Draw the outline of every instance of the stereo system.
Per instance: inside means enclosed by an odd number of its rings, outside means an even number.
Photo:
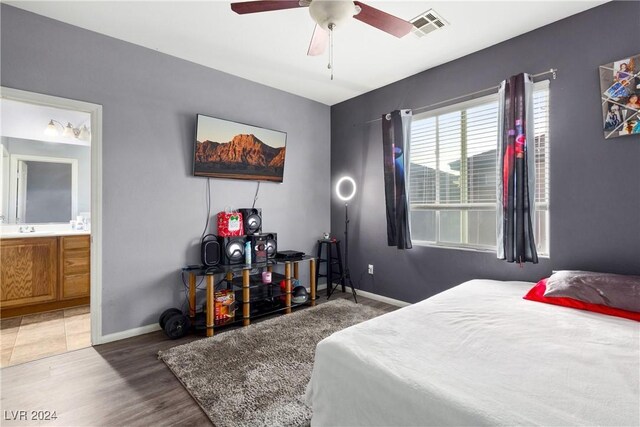
[[[263,233],[264,236],[266,236],[266,246],[267,258],[270,259],[275,258],[277,251],[277,233],[271,232],[267,233]]]
[[[210,234],[204,236],[201,242],[201,258],[202,264],[206,267],[211,267],[219,264],[228,265],[243,264],[245,261],[245,245],[247,241],[250,242],[252,263],[263,263],[270,259],[275,259],[277,252],[277,233],[273,232],[261,233],[262,227],[262,212],[260,208],[238,209],[243,215],[243,230],[246,235],[223,237]]]
[[[267,261],[267,239],[266,235],[262,234],[254,234],[247,237],[250,242],[251,250],[251,257],[252,263],[263,263]]]
[[[201,261],[204,266],[209,267],[216,266],[220,261],[220,246],[216,238],[213,234],[208,234],[202,238],[201,245]]]
[[[262,229],[262,210],[259,208],[243,208],[238,210],[242,215],[243,227],[245,235],[252,235],[257,233],[261,233]]]
[[[218,242],[220,246],[220,263],[227,265],[240,264],[244,263],[246,236],[236,236],[224,237],[218,236]]]

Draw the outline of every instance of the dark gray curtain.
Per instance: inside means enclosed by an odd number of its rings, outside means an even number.
[[[405,184],[408,171],[409,145],[410,139],[412,110],[396,110],[391,113],[382,116],[384,176],[387,223],[388,246],[395,246],[399,249],[412,249],[409,222],[409,216],[408,197]]]
[[[533,83],[527,74],[522,73],[502,82],[499,93],[500,99],[499,122],[500,124],[498,158],[497,221],[497,258],[512,262],[523,263],[528,262],[537,263],[538,259],[533,229],[535,209],[534,203],[535,175],[534,135],[533,120]]]

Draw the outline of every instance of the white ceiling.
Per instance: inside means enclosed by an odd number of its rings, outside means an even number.
[[[400,40],[354,19],[342,28],[336,28],[334,35],[334,81],[330,80],[327,68],[328,54],[317,57],[306,56],[314,24],[306,8],[302,8],[245,15],[238,15],[231,11],[227,1],[5,1],[14,6],[194,62],[330,105],[337,103],[487,47],[606,2],[602,1],[431,1],[426,0],[404,1],[365,1],[370,5],[409,21],[431,7],[452,25],[421,38],[409,34]]]

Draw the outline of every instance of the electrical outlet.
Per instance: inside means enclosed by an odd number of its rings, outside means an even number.
[[[368,267],[368,274],[373,275],[374,273],[374,268],[373,264],[369,264]]]

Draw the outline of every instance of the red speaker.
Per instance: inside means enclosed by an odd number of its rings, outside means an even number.
[[[243,226],[245,235],[253,235],[251,234],[261,233],[262,229],[262,212],[260,208],[244,208],[238,210],[242,215]]]
[[[270,259],[275,258],[277,251],[277,233],[271,232],[267,233],[264,233],[261,235],[266,236],[266,246],[267,258]]]
[[[245,250],[246,236],[236,236],[224,237],[218,236],[218,241],[220,248],[220,263],[225,265],[238,264],[244,263],[245,259]]]
[[[201,242],[201,261],[204,266],[209,267],[217,265],[220,261],[220,246],[216,238],[212,233],[208,235],[204,236]]]

